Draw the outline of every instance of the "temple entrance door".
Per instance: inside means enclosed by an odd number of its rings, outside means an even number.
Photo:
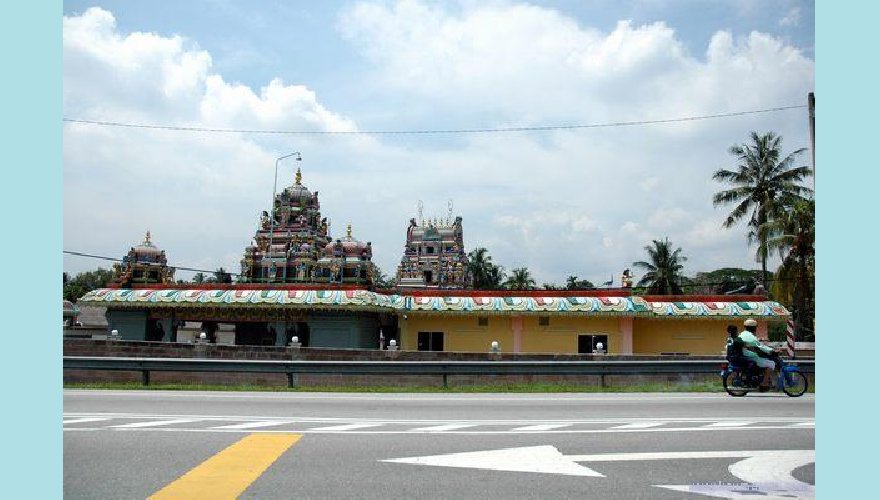
[[[443,351],[443,332],[418,332],[418,351]]]
[[[424,279],[425,283],[427,284],[432,283],[432,271],[423,271]]]

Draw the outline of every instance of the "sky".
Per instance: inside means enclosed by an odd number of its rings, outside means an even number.
[[[687,256],[685,275],[727,267],[759,268],[743,227],[724,229],[722,223],[732,207],[713,208],[712,194],[726,187],[712,180],[714,170],[736,167],[728,147],[748,140],[751,131],[781,134],[784,154],[810,145],[806,108],[718,118],[653,124],[538,131],[458,134],[337,134],[327,132],[421,131],[602,124],[693,117],[805,105],[815,81],[813,2],[789,0],[462,2],[255,2],[208,0],[184,2],[63,2],[63,110],[65,119],[230,130],[312,132],[307,134],[201,132],[63,123],[64,250],[120,258],[148,231],[173,266],[239,272],[242,255],[272,197],[276,158],[298,150],[303,161],[281,160],[278,170],[278,191],[291,184],[296,166],[302,169],[304,184],[318,195],[334,237],[342,237],[349,222],[357,239],[372,242],[374,262],[392,276],[403,253],[407,224],[423,202],[425,217],[446,217],[451,199],[453,215],[462,215],[466,250],[486,246],[494,262],[510,269],[527,266],[538,284],[563,284],[570,275],[602,284],[647,255],[643,247],[666,237]],[[111,265],[106,261],[65,254],[64,271],[73,274]],[[190,279],[192,272],[177,271],[176,279]],[[810,163],[806,153],[797,164]]]

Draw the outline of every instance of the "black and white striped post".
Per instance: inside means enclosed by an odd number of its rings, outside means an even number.
[[[795,357],[795,345],[794,328],[794,324],[793,320],[787,320],[787,337],[786,335],[788,357],[794,359]]]

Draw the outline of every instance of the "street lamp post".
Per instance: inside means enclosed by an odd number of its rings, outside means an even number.
[[[279,162],[282,160],[292,156],[296,156],[296,161],[300,161],[302,160],[300,152],[293,152],[277,158],[275,162],[275,173],[273,187],[272,206],[271,204],[269,227],[270,232],[269,243],[267,250],[267,256],[271,255],[274,234],[275,212],[277,188],[277,179]],[[264,279],[268,284],[268,276],[266,276],[265,266],[263,266],[264,272]],[[270,264],[274,262],[274,257],[270,257]]]

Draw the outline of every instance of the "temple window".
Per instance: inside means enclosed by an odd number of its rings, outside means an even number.
[[[541,326],[546,327],[550,325],[550,320],[549,316],[539,316],[538,321],[539,326]]]
[[[478,327],[488,327],[489,323],[489,318],[485,316],[480,316],[482,317],[478,317]]]

